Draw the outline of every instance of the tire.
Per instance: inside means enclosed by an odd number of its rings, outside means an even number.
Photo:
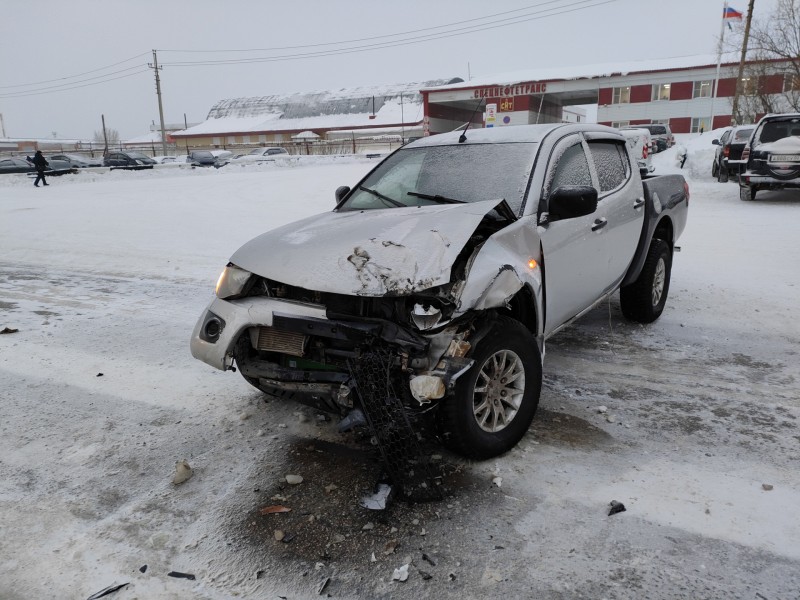
[[[505,453],[516,445],[528,430],[537,409],[541,390],[542,374],[541,357],[535,337],[520,323],[508,317],[499,317],[495,326],[474,348],[470,356],[475,362],[471,368],[457,380],[454,394],[446,398],[440,410],[440,429],[445,445],[455,452],[474,459],[486,459]],[[509,375],[513,375],[512,381],[505,381]]]
[[[650,323],[656,320],[662,314],[668,294],[671,275],[671,266],[672,256],[670,246],[665,241],[653,238],[643,268],[636,281],[620,290],[621,308],[624,316],[629,320],[641,323]]]
[[[719,172],[719,168],[716,160],[715,160],[712,166],[712,177],[718,177]]]
[[[727,167],[719,168],[717,178],[718,182],[725,183],[727,183],[729,179],[729,172]]]
[[[755,200],[756,194],[758,190],[756,186],[740,186],[740,199],[743,201],[751,201]]]

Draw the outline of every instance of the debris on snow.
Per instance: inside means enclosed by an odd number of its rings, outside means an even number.
[[[172,481],[173,485],[178,485],[183,483],[190,479],[193,475],[193,471],[189,464],[187,460],[184,459],[176,462],[175,470],[175,474]]]
[[[436,566],[436,562],[427,554],[426,553],[422,553],[422,559],[427,562],[432,566]]]
[[[285,477],[286,482],[290,484],[291,485],[297,485],[303,482],[303,477],[299,475],[289,474],[288,473]]]
[[[264,507],[260,509],[260,513],[263,515],[289,512],[293,509],[282,505],[273,505],[271,506]]]
[[[185,579],[190,580],[195,580],[196,578],[194,574],[185,573],[173,571],[170,571],[168,574],[169,577]]]
[[[390,485],[383,483],[378,483],[376,493],[362,497],[360,503],[362,507],[372,510],[384,510],[392,493],[392,488]]]
[[[608,513],[608,517],[609,516],[622,512],[626,511],[624,504],[613,499],[610,503],[610,508]]]
[[[281,530],[274,530],[274,537],[276,541],[281,541],[285,538],[285,533]]]
[[[362,530],[364,530],[365,531],[374,529],[374,524],[371,522],[367,522],[364,526],[363,524]]]
[[[330,583],[330,577],[327,577],[318,585],[317,590],[317,595],[321,595]]]
[[[421,570],[418,570],[418,572],[422,578],[422,579],[427,581],[428,580],[432,579],[433,576],[429,573],[425,571]]]
[[[1,331],[0,329],[0,334],[9,334],[18,332],[19,330],[15,328],[4,327]]]
[[[384,553],[385,555],[389,555],[394,553],[396,548],[399,544],[397,540],[394,539],[387,542],[386,543],[384,549]]]
[[[502,486],[502,477],[497,476],[492,479],[492,483],[498,487],[498,488]]]
[[[148,567],[148,565],[147,564],[140,566],[139,570],[141,573],[145,573],[147,571]]]
[[[371,562],[377,562],[377,559],[374,552],[371,554],[370,561]]]
[[[98,373],[97,373],[96,377],[103,377],[104,375],[104,373],[100,372]]]
[[[114,584],[103,589],[99,591],[87,598],[87,600],[96,600],[103,597],[115,592],[129,585],[129,583],[124,583],[122,584]]]
[[[762,489],[766,491],[770,491],[774,489],[774,486],[771,484],[762,483]]]
[[[400,567],[394,570],[392,578],[394,580],[404,582],[408,579],[409,573],[409,564],[405,564]]]
[[[601,414],[608,412],[606,411],[608,410],[606,406],[602,405],[597,408],[597,412]]]

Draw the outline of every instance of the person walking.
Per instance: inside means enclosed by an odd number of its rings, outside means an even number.
[[[34,184],[35,187],[39,187],[38,186],[40,179],[45,187],[49,185],[46,181],[45,174],[45,170],[49,165],[49,164],[43,155],[41,150],[37,150],[31,162],[33,163],[36,168],[37,174]]]

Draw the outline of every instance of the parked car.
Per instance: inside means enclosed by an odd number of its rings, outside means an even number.
[[[109,167],[113,170],[118,169],[137,170],[148,169],[152,169],[156,162],[151,158],[139,152],[125,151],[113,151],[106,155],[103,161],[103,165]]]
[[[800,113],[767,114],[758,123],[743,151],[740,160],[735,163],[741,166],[740,183],[740,199],[747,201],[754,200],[758,191],[791,188],[800,188]]]
[[[241,164],[265,162],[270,162],[282,158],[287,158],[290,156],[287,150],[281,147],[264,147],[251,150],[248,154],[242,155],[232,160],[231,163]]]
[[[211,167],[219,168],[229,164],[232,153],[228,151],[216,151],[196,150],[189,153],[187,160],[192,166]]]
[[[642,124],[640,125],[633,125],[621,129],[648,129],[655,144],[654,152],[660,152],[672,147],[676,143],[669,124]]]
[[[689,189],[681,174],[645,177],[644,181],[620,131],[597,124],[550,124],[460,131],[431,136],[403,146],[383,160],[353,187],[337,188],[335,209],[266,232],[235,251],[217,282],[216,296],[199,317],[189,343],[194,357],[224,371],[236,367],[246,381],[273,398],[303,402],[367,425],[386,457],[400,454],[392,439],[416,439],[416,431],[407,418],[439,428],[439,439],[457,452],[482,460],[510,450],[528,430],[539,401],[545,340],[619,290],[623,316],[640,323],[655,322],[664,309],[669,289],[673,252],[687,221]]]
[[[718,182],[727,182],[731,176],[738,178],[741,155],[744,148],[753,132],[755,125],[744,125],[726,129],[719,139],[714,139],[711,143],[717,146],[712,170],[712,176],[717,178]]]
[[[74,154],[57,154],[47,158],[48,161],[52,159],[68,162],[72,166],[78,168],[99,167],[103,166],[102,158],[96,158]]]
[[[27,173],[36,174],[36,169],[33,163],[21,158],[4,158],[0,160],[0,174]],[[59,160],[47,158],[49,166],[45,172],[45,176],[57,176],[77,172],[77,168],[72,166],[67,162]]]
[[[187,162],[187,155],[170,156],[166,156],[160,155],[152,157],[156,164],[162,164],[183,163]]]
[[[628,129],[626,128],[620,131],[626,139],[632,156],[636,161],[641,171],[645,175],[654,171],[654,167],[652,164],[652,155],[654,152],[654,143],[647,129]]]

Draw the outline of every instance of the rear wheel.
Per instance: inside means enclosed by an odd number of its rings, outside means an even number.
[[[500,317],[495,327],[477,345],[470,356],[475,362],[468,372],[457,380],[454,396],[445,399],[440,412],[441,428],[445,444],[453,450],[465,456],[478,459],[490,458],[506,452],[515,446],[528,430],[538,406],[542,380],[541,357],[535,337],[520,323],[508,317]]]
[[[727,167],[720,167],[718,170],[717,181],[723,183],[727,183],[729,179],[729,172]]]
[[[756,194],[758,190],[756,186],[746,186],[740,186],[740,199],[743,201],[751,201],[755,200]]]
[[[620,290],[621,307],[623,314],[627,319],[642,323],[650,323],[656,320],[662,313],[665,305],[669,289],[671,270],[671,253],[669,245],[665,241],[653,238],[643,268],[636,281]]]

